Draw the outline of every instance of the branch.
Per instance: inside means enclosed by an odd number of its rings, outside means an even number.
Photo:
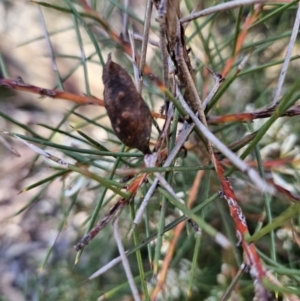
[[[227,10],[239,7],[244,6],[250,5],[258,3],[268,2],[268,0],[234,0],[236,1],[232,1],[224,3],[199,11],[188,16],[180,19],[181,24],[189,22],[198,18],[201,17],[212,14],[217,13],[221,11]]]
[[[31,93],[38,94],[43,97],[47,97],[68,100],[77,103],[81,105],[88,105],[92,104],[93,105],[104,106],[104,101],[95,97],[80,95],[78,95],[63,91],[54,89],[48,89],[39,87],[24,83],[23,79],[19,76],[16,80],[4,78],[0,80],[0,86],[10,88],[16,90],[23,91]]]

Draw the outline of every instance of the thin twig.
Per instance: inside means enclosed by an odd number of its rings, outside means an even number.
[[[95,105],[104,106],[104,102],[101,99],[91,96],[78,95],[63,91],[54,89],[48,89],[40,87],[25,83],[21,77],[16,78],[18,79],[0,79],[0,86],[16,90],[23,91],[40,95],[42,97],[46,97],[62,99],[70,101],[77,103],[81,105]]]
[[[196,6],[193,10],[190,15],[194,15],[195,13],[199,12],[199,11],[201,8],[201,4],[200,4],[196,5]],[[186,27],[190,24],[190,20],[189,22],[185,22],[184,24],[182,23],[184,29],[186,29]]]
[[[114,219],[113,226],[114,232],[114,236],[116,241],[124,269],[127,277],[128,282],[132,292],[134,300],[136,301],[140,301],[141,300],[139,294],[139,293],[135,284],[131,270],[129,262],[126,255],[119,232],[118,227],[119,216],[118,216]]]
[[[158,47],[160,46],[158,41],[156,41],[152,39],[149,38],[147,39],[148,43],[149,44],[153,46]],[[144,42],[145,40],[143,36],[137,33],[134,33],[134,39],[140,41]],[[141,64],[140,65],[141,67]]]
[[[127,12],[129,3],[129,0],[123,0],[124,2],[123,20],[122,29],[122,37],[124,40],[128,40],[127,37],[128,21],[128,16]]]
[[[180,21],[181,24],[197,19],[197,18],[216,13],[222,11],[244,6],[250,5],[258,3],[268,2],[268,0],[236,0],[224,3],[214,6],[208,8],[192,14],[186,17],[181,18]]]
[[[187,51],[186,51],[184,42],[182,38],[182,33],[183,35],[182,29],[178,21],[177,28],[177,42],[175,46],[175,59],[173,62],[177,69],[177,76],[181,85],[185,88],[184,96],[190,106],[194,112],[198,112],[199,108],[201,105],[201,101],[199,97],[198,93],[194,85],[194,78],[190,72],[193,72],[189,61],[189,57]],[[189,64],[189,68],[187,64],[187,60]]]
[[[87,65],[87,59],[85,53],[81,35],[80,30],[78,24],[78,20],[74,15],[73,18],[75,25],[75,29],[79,46],[81,55],[81,61],[84,73],[84,77],[86,89],[86,93],[89,95],[91,95],[90,87],[89,82],[89,75]]]
[[[212,75],[215,81],[215,83],[213,87],[205,99],[202,104],[202,106],[204,111],[206,107],[217,91],[220,86],[224,80],[224,79],[221,75],[217,74],[216,73],[211,71],[210,69],[206,67]]]
[[[139,85],[139,69],[136,60],[136,53],[135,42],[133,37],[133,33],[132,30],[128,30],[128,33],[131,47],[132,51],[132,59],[134,74],[136,88],[138,89]]]
[[[174,108],[173,104],[170,106],[169,106],[167,114],[167,117],[163,126],[162,132],[161,132],[154,149],[156,152],[162,147],[164,139],[165,140],[166,140],[168,146],[168,139],[165,139],[168,137],[169,133],[170,126],[174,115]]]
[[[237,273],[224,293],[220,300],[221,301],[226,301],[230,296],[232,292],[237,284],[238,281],[244,273],[247,266],[244,262],[240,267]]]
[[[252,54],[254,50],[254,48],[252,48],[249,52],[242,60],[239,64],[237,69],[236,72],[239,73],[243,70],[246,64],[250,58],[250,57]]]
[[[121,262],[121,256],[118,256],[112,260],[107,264],[98,270],[89,277],[88,280],[92,280],[96,278],[102,274],[109,270],[114,266]],[[125,255],[129,252],[127,251],[126,250]]]
[[[187,65],[183,55],[183,49],[182,45],[178,45],[178,54],[180,62],[180,66],[184,77],[186,80],[188,84],[186,88],[186,89],[190,91],[191,97],[195,103],[194,106],[192,103],[191,106],[193,108],[197,108],[197,111],[199,115],[199,117],[203,124],[207,127],[206,117],[204,113],[204,108],[203,110],[202,102],[200,98],[192,76]],[[212,152],[212,148],[208,140],[208,148],[210,153]]]
[[[274,107],[269,107],[271,108],[264,108],[263,110],[259,110],[255,112],[250,113],[248,112],[243,112],[239,113],[220,116],[209,116],[208,119],[208,123],[215,124],[233,122],[245,122],[250,121],[250,122],[256,119],[268,118],[269,117],[273,114],[275,109]],[[290,117],[299,116],[300,114],[300,105],[297,105],[289,109],[284,113],[278,117],[283,117],[285,116]]]
[[[147,3],[145,15],[144,27],[142,43],[142,46],[140,58],[140,63],[139,68],[141,71],[142,72],[143,71],[145,66],[147,49],[149,38],[149,33],[151,18],[152,13],[153,1],[152,0],[148,0]],[[143,76],[141,72],[140,76],[138,88],[138,92],[141,93],[143,84]]]
[[[50,57],[51,57],[52,67],[56,77],[58,86],[62,90],[64,90],[64,87],[59,73],[53,49],[47,29],[46,25],[41,8],[38,6],[39,13],[41,22],[43,28],[45,39],[46,40],[49,51]]]
[[[158,12],[159,17],[158,20],[160,27],[160,43],[162,62],[163,84],[168,90],[169,84],[168,85],[169,78],[168,58],[167,41],[167,37],[166,16],[168,7],[167,4],[167,0],[161,0]],[[168,106],[169,102],[166,95],[164,95],[164,102],[165,100],[164,107],[166,113],[168,110]]]
[[[126,202],[123,200],[119,200],[100,221],[98,221],[96,225],[86,234],[82,237],[82,238],[73,248],[77,251],[83,250],[85,246],[87,246],[92,239],[112,220],[115,216],[122,212]]]
[[[278,105],[280,96],[281,94],[283,84],[288,68],[293,48],[298,34],[300,21],[300,1],[298,4],[298,8],[295,21],[294,24],[293,29],[288,46],[286,54],[283,65],[281,70],[280,75],[276,89],[275,94],[272,105],[275,107]]]

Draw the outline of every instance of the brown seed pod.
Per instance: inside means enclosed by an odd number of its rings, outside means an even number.
[[[152,118],[151,112],[142,97],[137,91],[131,78],[125,69],[111,60],[111,54],[109,54],[107,61],[104,67],[102,79],[104,84],[104,103],[113,128],[116,135],[126,146],[138,149],[145,154],[151,154],[149,146],[149,142],[151,134]]]

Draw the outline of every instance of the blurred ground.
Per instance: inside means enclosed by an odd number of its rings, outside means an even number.
[[[22,189],[54,173],[41,158],[32,169],[32,163],[35,156],[34,152],[14,139],[5,137],[21,156],[17,157],[13,154],[1,143],[0,148],[0,160],[1,164],[0,181],[0,300],[10,300],[19,301],[40,299],[36,284],[44,282],[44,278],[49,271],[47,266],[44,271],[39,273],[39,268],[46,257],[47,252],[54,242],[58,232],[57,228],[63,217],[61,210],[62,200],[60,193],[63,181],[55,180],[46,191],[37,198],[38,202],[22,213],[14,216],[23,207],[35,197],[39,189],[35,189],[19,194]],[[27,83],[46,88],[55,88],[56,82],[52,67],[48,49],[45,40],[37,5],[24,0],[18,1],[0,1],[0,46],[10,77],[16,79],[19,75]],[[64,114],[74,105],[65,101],[46,98],[41,98],[37,95],[22,93],[0,88],[0,111],[15,120],[28,126],[42,135],[50,136],[50,131],[36,124],[40,123],[55,126],[60,122]],[[78,44],[75,33],[72,18],[48,9],[43,9],[44,16],[48,32],[62,31],[50,37],[56,54],[80,55],[79,48],[73,46]],[[57,242],[50,258],[52,269],[57,261],[65,258],[70,254],[70,262],[74,261],[76,253],[73,251],[72,244],[75,239],[74,225],[66,225]],[[102,69],[98,64],[89,63],[88,67],[90,87],[93,95],[102,98]],[[65,91],[81,94],[85,93],[84,77],[81,67],[64,82]],[[79,62],[75,59],[65,59],[57,59],[58,67],[62,77],[66,76]],[[26,130],[0,117],[0,129],[27,135]],[[91,117],[104,113],[102,108],[88,107],[82,107],[76,111]],[[70,124],[76,125],[79,121],[77,117],[71,116],[68,123],[61,128],[70,130]],[[53,141],[72,145],[72,140],[56,135]],[[89,55],[93,48],[90,42],[86,42],[86,37],[83,32],[86,55]],[[99,137],[104,133],[94,132],[94,128],[89,131]],[[65,207],[69,206],[69,200],[66,200]]]

